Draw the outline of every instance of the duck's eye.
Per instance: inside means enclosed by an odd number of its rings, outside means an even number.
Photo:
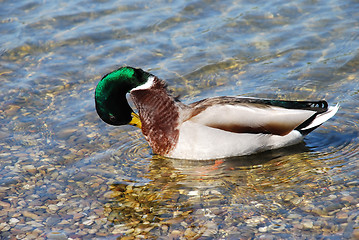
[[[115,116],[114,116],[111,114],[109,114],[109,117],[111,121],[115,121],[116,120]]]

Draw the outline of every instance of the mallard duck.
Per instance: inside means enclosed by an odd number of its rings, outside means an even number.
[[[95,101],[97,113],[104,122],[113,125],[122,125],[129,124],[139,127],[155,154],[161,155],[166,157],[184,159],[214,159],[252,154],[260,152],[297,144],[308,134],[333,116],[338,110],[339,106],[328,107],[328,103],[324,100],[316,101],[289,101],[265,99],[242,97],[228,97],[224,96],[209,98],[186,105],[174,97],[167,91],[165,82],[152,74],[137,68],[124,66],[104,76],[97,86],[95,92]],[[129,105],[127,93],[138,111],[137,115]]]

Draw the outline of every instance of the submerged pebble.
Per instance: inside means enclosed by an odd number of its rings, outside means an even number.
[[[302,222],[303,229],[308,230],[312,229],[313,227],[313,221],[304,219]]]
[[[67,235],[61,232],[51,232],[47,234],[47,239],[50,240],[66,240],[69,238],[66,236]]]

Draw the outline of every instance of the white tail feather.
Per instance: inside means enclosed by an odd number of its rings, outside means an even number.
[[[339,104],[337,104],[337,105],[333,107],[329,107],[327,111],[323,113],[317,115],[315,119],[307,126],[304,128],[299,130],[305,130],[310,129],[314,127],[316,127],[320,125],[335,115],[339,108]]]

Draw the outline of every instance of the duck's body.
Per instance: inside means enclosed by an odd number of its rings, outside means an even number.
[[[304,136],[335,115],[339,106],[331,107],[324,101],[287,101],[237,97],[220,97],[210,98],[187,105],[175,99],[168,94],[164,82],[156,77],[139,69],[126,68],[126,75],[133,71],[137,78],[141,77],[141,81],[137,81],[130,89],[130,96],[138,111],[142,132],[152,148],[154,153],[172,158],[191,159],[211,159],[252,154],[263,151],[292,145],[300,142]],[[105,111],[103,106],[105,101],[101,101],[100,90],[96,90],[96,105],[98,113],[104,121],[114,125],[120,125],[127,121],[133,123],[128,120],[118,121],[124,116]],[[125,71],[121,68],[104,77],[102,81],[115,79],[114,72],[118,76],[122,75],[117,71]],[[127,104],[125,114],[132,114],[127,110],[128,102],[121,104]],[[98,88],[105,88],[99,84]],[[116,99],[110,95],[109,99]],[[103,115],[108,112],[109,116]]]

